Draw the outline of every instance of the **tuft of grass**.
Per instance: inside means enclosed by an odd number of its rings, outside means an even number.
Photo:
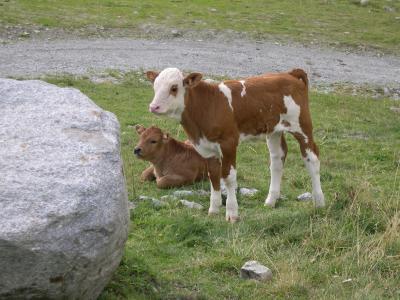
[[[319,43],[357,47],[378,48],[395,52],[399,50],[400,40],[400,1],[372,0],[365,6],[360,6],[359,1],[343,0],[320,0],[287,1],[273,0],[268,1],[258,0],[251,1],[239,0],[232,1],[222,0],[217,2],[209,0],[195,1],[183,0],[175,1],[153,0],[149,1],[129,0],[90,0],[86,1],[72,0],[57,1],[49,0],[32,1],[28,0],[15,0],[1,2],[0,24],[17,24],[27,26],[32,25],[68,29],[102,28],[106,30],[115,29],[129,33],[143,34],[143,28],[151,27],[156,32],[170,33],[172,27],[184,31],[197,31],[212,30],[217,33],[234,31],[246,33],[248,37],[255,38],[273,37],[273,39],[282,40],[292,39],[307,44]]]
[[[289,151],[283,178],[282,193],[285,197],[274,210],[263,206],[269,183],[268,157],[265,142],[241,143],[238,153],[238,185],[257,188],[261,191],[253,198],[240,197],[241,222],[232,225],[225,222],[223,212],[218,216],[210,218],[205,211],[193,211],[170,202],[167,207],[157,208],[146,202],[141,202],[131,215],[131,229],[123,260],[112,280],[102,294],[102,299],[283,299],[291,298],[311,299],[373,299],[398,298],[400,293],[400,121],[398,116],[388,108],[397,104],[392,100],[382,100],[333,94],[327,95],[312,93],[310,99],[316,139],[320,147],[322,183],[327,202],[326,209],[316,210],[310,202],[297,202],[296,196],[311,189],[311,182],[303,165],[297,143],[288,135]],[[104,109],[115,112],[121,124],[121,143],[130,201],[141,195],[159,197],[170,194],[175,190],[158,190],[154,183],[140,183],[139,176],[148,163],[133,158],[132,150],[138,138],[130,126],[139,123],[146,126],[157,125],[181,140],[185,139],[182,127],[173,121],[151,115],[146,109],[153,96],[152,86],[138,73],[130,73],[120,77],[120,85],[109,82],[95,84],[86,78],[62,77],[45,78],[51,83],[78,88]],[[257,260],[271,268],[274,275],[272,282],[262,283],[242,280],[239,276],[240,267],[248,260]],[[188,199],[208,206],[208,197],[193,196]],[[209,189],[209,182],[200,182],[189,188]]]

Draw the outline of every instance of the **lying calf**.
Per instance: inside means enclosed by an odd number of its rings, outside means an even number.
[[[133,153],[139,158],[151,162],[151,166],[142,172],[141,179],[144,181],[156,180],[158,188],[165,188],[176,187],[192,183],[196,181],[202,180],[208,177],[207,173],[206,160],[201,157],[195,150],[191,144],[183,143],[172,138],[167,133],[163,133],[159,128],[155,127],[145,128],[140,125],[136,125],[135,129],[140,136],[139,142],[135,148]]]

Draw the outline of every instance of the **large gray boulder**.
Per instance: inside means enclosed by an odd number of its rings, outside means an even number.
[[[127,196],[120,155],[119,124],[114,115],[101,109],[78,90],[71,88],[62,88],[40,81],[19,81],[0,78],[0,299],[96,299],[120,263],[128,231],[129,222]]]

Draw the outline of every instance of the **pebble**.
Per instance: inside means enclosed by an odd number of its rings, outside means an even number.
[[[175,191],[173,194],[174,196],[179,197],[186,196],[190,196],[195,194],[194,191],[186,190],[177,190],[179,191]]]
[[[256,261],[247,261],[242,267],[240,273],[241,278],[246,279],[254,279],[260,281],[267,281],[272,279],[272,271],[267,267],[263,265]]]
[[[396,113],[400,113],[400,107],[390,107],[390,110]]]
[[[166,206],[167,204],[166,202],[158,200],[158,199],[151,197],[142,195],[140,196],[139,196],[138,200],[141,201],[151,201],[153,205],[153,206],[158,207]]]
[[[304,193],[298,196],[297,199],[297,200],[302,201],[310,201],[314,198],[312,198],[312,194],[309,192],[305,192],[307,193]]]
[[[204,208],[201,204],[194,202],[188,201],[183,199],[179,201],[181,202],[180,203],[185,206],[189,208],[194,209],[202,210]]]
[[[240,187],[239,192],[242,196],[247,196],[251,197],[255,195],[257,192],[258,194],[258,190],[254,188],[241,188]]]

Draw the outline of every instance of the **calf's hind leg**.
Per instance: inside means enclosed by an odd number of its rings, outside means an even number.
[[[284,164],[287,153],[287,145],[284,136],[282,132],[275,132],[267,137],[267,143],[269,151],[270,157],[270,177],[271,175],[269,191],[267,198],[265,202],[265,206],[275,207],[276,201],[280,198],[281,178],[282,180],[283,168]]]
[[[303,160],[310,176],[312,181],[312,191],[314,202],[316,207],[324,207],[325,205],[324,195],[321,188],[320,177],[320,170],[319,151],[317,145],[314,143],[312,134],[307,134],[307,140],[302,135],[294,133],[294,137],[298,140]]]

